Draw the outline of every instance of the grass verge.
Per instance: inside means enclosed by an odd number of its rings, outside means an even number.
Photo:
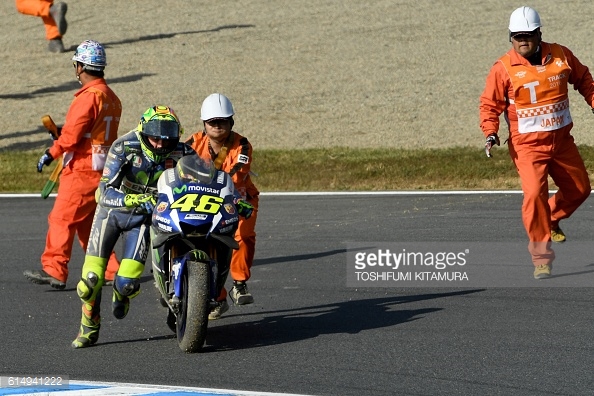
[[[349,149],[345,148],[292,150],[254,150],[252,171],[259,175],[253,180],[262,192],[282,191],[379,191],[402,190],[498,190],[521,189],[517,174],[506,149],[495,148],[493,158],[487,158],[481,149],[465,147],[406,150],[392,149]],[[37,151],[0,152],[1,193],[36,193],[41,191],[51,172],[53,165],[41,174],[36,172],[36,163],[41,153]],[[594,147],[580,146],[580,150],[590,174],[594,174]],[[551,189],[555,188],[551,181]]]

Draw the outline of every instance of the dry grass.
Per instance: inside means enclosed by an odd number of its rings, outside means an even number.
[[[506,150],[496,148],[495,157],[488,159],[481,150],[459,147],[444,149],[401,150],[389,149],[346,149],[262,150],[255,150],[252,170],[259,175],[253,179],[262,192],[282,191],[380,191],[405,190],[520,190],[518,176]],[[0,189],[1,193],[39,193],[52,170],[46,168],[42,175],[36,172],[35,165],[40,155],[39,151],[15,152],[0,152],[0,177],[3,181]],[[590,174],[594,174],[594,148],[581,145],[580,150]],[[550,180],[551,190],[556,188]]]
[[[254,153],[254,169],[260,175],[256,180],[262,191],[373,191],[429,189],[434,190],[471,189],[519,189],[516,172],[506,154],[490,159],[485,158],[480,150],[468,148],[452,148],[447,149],[401,150],[360,149],[311,149],[294,152],[277,150],[262,150]]]

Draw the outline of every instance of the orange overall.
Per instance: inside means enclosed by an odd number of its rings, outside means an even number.
[[[588,174],[571,134],[573,123],[569,109],[568,84],[572,84],[585,99],[590,107],[594,107],[594,82],[588,69],[565,46],[541,42],[542,65],[532,65],[512,48],[493,65],[487,78],[485,88],[480,98],[480,125],[485,137],[499,130],[499,114],[504,113],[509,129],[509,152],[520,176],[523,192],[522,219],[529,238],[528,248],[535,266],[552,263],[556,255],[551,248],[551,229],[556,229],[560,220],[567,218],[587,199],[591,190]],[[559,190],[549,198],[548,178],[549,174]]]
[[[65,283],[68,276],[68,265],[71,255],[74,237],[77,233],[81,247],[86,251],[92,223],[96,207],[95,195],[110,145],[116,139],[122,109],[120,100],[106,84],[105,79],[97,79],[85,85],[77,92],[68,112],[60,136],[49,150],[53,158],[63,157],[64,168],[60,177],[58,192],[53,208],[48,217],[49,228],[47,233],[45,249],[41,257],[41,262],[44,272]],[[109,261],[106,279],[112,280],[117,271],[119,264],[113,252]]]
[[[37,16],[42,18],[46,32],[46,39],[49,40],[58,39],[62,37],[59,32],[56,23],[50,14],[50,8],[53,4],[53,0],[16,0],[16,7],[19,12],[26,15]]]
[[[239,245],[239,249],[233,252],[230,270],[233,281],[247,281],[251,275],[251,269],[255,253],[256,234],[255,229],[258,209],[259,191],[253,183],[250,176],[250,169],[252,158],[252,146],[246,138],[235,132],[231,132],[225,146],[227,150],[227,154],[222,164],[217,168],[231,174],[235,187],[246,201],[253,205],[254,210],[249,219],[240,218],[235,238]],[[211,160],[216,162],[217,155],[211,152],[207,135],[201,131],[192,135],[187,142],[197,153],[200,157]],[[225,299],[227,293],[224,287],[217,301],[221,301]]]

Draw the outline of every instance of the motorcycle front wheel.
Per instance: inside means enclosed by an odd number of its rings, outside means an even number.
[[[206,337],[208,322],[209,307],[210,273],[210,267],[208,263],[196,261],[188,261],[182,276],[182,289],[180,293],[181,297],[180,308],[176,322],[177,338],[180,349],[188,353],[198,352],[204,344]]]

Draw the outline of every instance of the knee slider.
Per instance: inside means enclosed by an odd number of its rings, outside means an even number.
[[[84,302],[89,302],[92,298],[101,288],[103,284],[103,280],[98,277],[96,273],[89,271],[86,276],[79,281],[77,285],[77,293],[79,297]]]
[[[139,292],[140,286],[139,279],[133,278],[128,278],[116,275],[114,281],[114,288],[119,294],[123,296],[132,297],[136,296]]]

